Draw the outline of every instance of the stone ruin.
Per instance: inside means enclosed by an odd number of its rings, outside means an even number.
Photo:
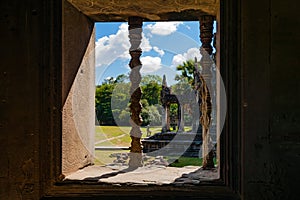
[[[176,95],[171,93],[171,88],[167,86],[166,77],[164,74],[163,79],[162,88],[160,100],[162,104],[163,108],[162,127],[162,131],[144,139],[141,141],[143,145],[143,153],[151,153],[163,148],[164,155],[179,156],[183,153],[184,156],[191,157],[199,157],[199,151],[201,154],[202,138],[202,133],[201,124],[198,128],[196,124],[199,117],[199,113],[194,112],[193,117],[193,127],[191,132],[184,132],[184,105],[187,104],[194,105],[198,102],[196,102],[195,94],[189,93],[182,95]],[[178,122],[177,127],[177,131],[171,131],[170,128],[171,121],[170,116],[170,105],[174,103],[178,105],[178,113],[176,121]]]

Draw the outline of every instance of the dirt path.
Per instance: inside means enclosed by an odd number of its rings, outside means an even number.
[[[102,143],[106,141],[110,141],[116,139],[121,138],[127,135],[127,133],[125,133],[123,134],[115,137],[104,139],[105,140],[100,140],[95,142],[95,145]]]

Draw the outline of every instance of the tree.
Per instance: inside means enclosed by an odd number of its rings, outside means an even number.
[[[95,101],[96,107],[96,112],[97,118],[100,124],[106,124],[113,125],[115,124],[112,113],[111,108],[111,97],[113,90],[114,86],[113,84],[105,83],[96,87]]]
[[[130,94],[129,93],[130,88],[130,84],[128,75],[122,74],[115,78],[109,77],[100,85],[96,86],[96,97],[95,101],[96,105],[96,110],[97,118],[101,125],[129,125],[130,112],[129,109]],[[142,105],[142,110],[141,115],[143,119],[143,125],[147,125],[150,123],[161,124],[156,121],[161,120],[160,111],[157,107],[159,103],[159,99],[160,95],[162,78],[157,75],[147,75],[143,77],[141,85],[142,92],[143,92],[141,101]]]
[[[162,78],[160,76],[156,75],[145,75],[144,77],[143,75],[140,85],[142,86],[146,85],[152,82],[159,84],[157,85],[162,85]]]
[[[123,110],[127,108],[130,100],[129,92],[130,88],[130,83],[123,82],[119,82],[114,84],[114,88],[111,99],[111,103],[112,109],[116,109]],[[115,115],[114,115],[115,117],[117,116]]]
[[[142,121],[142,126],[145,126],[149,124],[150,122],[148,108],[149,104],[147,100],[145,99],[141,99],[141,101],[140,101],[142,106],[141,115],[143,122]]]
[[[161,125],[161,115],[157,106],[158,105],[151,105],[148,107],[149,119],[149,124],[154,125],[152,126]]]
[[[96,111],[96,115],[100,125],[115,125],[122,110],[126,109],[128,105],[129,99],[129,95],[127,91],[130,83],[126,83],[127,76],[121,73],[116,79],[112,77],[107,77],[101,85],[96,86],[95,101]]]
[[[123,126],[129,126],[130,124],[129,125],[130,118],[130,114],[129,109],[125,109],[123,110],[122,110],[119,116],[119,124]]]
[[[145,126],[150,124],[153,125],[160,125],[161,123],[161,115],[158,108],[158,105],[149,105],[146,99],[142,99],[141,101],[142,107],[141,115],[143,120],[142,126]]]
[[[115,83],[122,83],[130,81],[129,80],[129,76],[125,74],[121,74],[117,76],[114,82]]]
[[[180,74],[182,75],[176,75],[175,80],[179,81],[183,80],[187,79],[186,80],[192,87],[193,89],[195,82],[194,72],[195,70],[195,62],[193,60],[189,60],[185,62],[184,61],[182,65],[179,65],[175,68],[182,73]]]
[[[178,83],[174,84],[172,87],[172,93],[176,95],[184,95],[193,91],[193,85],[189,82],[187,78],[183,77],[179,77],[181,78],[176,80],[178,80]]]
[[[113,84],[115,81],[116,80],[112,77],[108,77],[104,80],[104,84]]]
[[[141,86],[142,92],[142,99],[146,99],[147,100],[149,105],[155,105],[160,103],[159,99],[160,99],[161,85],[158,84],[158,83],[151,81],[153,82],[150,82],[145,85]]]
[[[143,76],[141,82],[142,98],[147,100],[149,105],[155,105],[160,103],[159,98],[160,100],[160,95],[162,82],[162,78],[160,76],[156,75],[145,75],[147,76]]]

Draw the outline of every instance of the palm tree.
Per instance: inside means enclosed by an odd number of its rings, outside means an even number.
[[[189,60],[185,62],[184,61],[182,65],[179,65],[175,68],[179,71],[181,71],[181,75],[176,75],[175,80],[180,81],[184,79],[186,79],[189,84],[194,88],[195,80],[194,74],[195,68],[195,62],[193,60]]]

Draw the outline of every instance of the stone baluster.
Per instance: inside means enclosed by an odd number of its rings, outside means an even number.
[[[142,107],[140,101],[142,93],[139,85],[141,80],[141,76],[140,71],[142,64],[140,60],[140,57],[142,53],[140,46],[142,38],[142,26],[143,20],[139,17],[129,17],[128,24],[129,22],[129,38],[131,46],[129,51],[131,58],[129,65],[131,69],[130,76],[131,85],[130,90],[131,97],[130,102],[131,102],[130,106],[131,116],[130,123],[132,127],[130,132],[131,142],[130,153],[129,168],[134,169],[143,166],[142,157],[142,146],[141,139],[142,133],[140,127],[142,123],[142,119],[140,114]]]
[[[202,71],[200,77],[201,85],[200,89],[201,101],[201,113],[200,122],[202,126],[202,137],[203,141],[202,148],[202,153],[203,161],[202,165],[203,169],[209,169],[214,168],[213,156],[211,136],[209,130],[211,123],[212,104],[210,91],[212,91],[211,78],[212,80],[212,71],[211,71],[213,63],[212,56],[213,47],[211,45],[212,40],[213,36],[213,27],[214,17],[207,15],[205,16],[201,16],[200,21],[200,38],[202,45],[200,48],[200,52],[202,56],[200,62],[201,68],[202,66]]]

